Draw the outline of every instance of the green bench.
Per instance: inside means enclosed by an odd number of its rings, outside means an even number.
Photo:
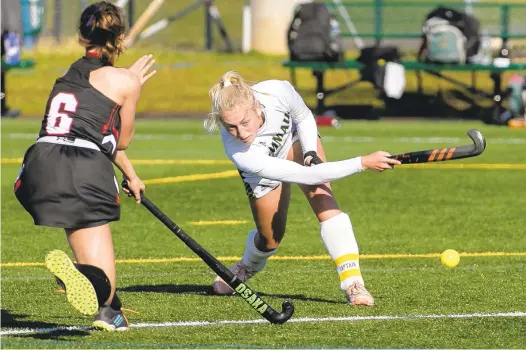
[[[471,64],[446,65],[428,64],[416,61],[402,61],[401,63],[406,71],[425,72],[437,76],[450,82],[463,87],[476,94],[492,99],[494,106],[494,115],[500,115],[503,100],[502,79],[502,73],[509,71],[513,71],[526,70],[526,63],[511,63],[506,67],[497,67],[493,65]],[[354,81],[337,88],[329,90],[325,88],[325,72],[328,70],[360,70],[366,66],[362,63],[352,60],[335,63],[313,62],[304,62],[284,61],[283,66],[289,68],[291,72],[291,80],[295,85],[295,69],[311,69],[316,79],[316,85],[315,92],[317,103],[315,111],[317,115],[323,115],[327,108],[325,104],[326,97],[333,93],[337,92],[354,85],[360,81]],[[476,72],[488,72],[493,82],[493,86],[492,93],[488,93],[483,90],[476,87]],[[472,72],[472,78],[470,86],[457,79],[446,76],[442,72]],[[421,79],[419,79],[419,85],[418,89],[421,91]]]
[[[353,23],[359,37],[373,39],[379,45],[385,39],[391,39],[420,40],[422,36],[421,27],[426,14],[438,5],[463,8],[467,5],[463,2],[433,2],[425,1],[413,2],[372,0],[367,2],[342,2],[340,6],[332,2],[324,2],[338,19],[342,37],[356,37],[356,33],[345,31],[347,23],[341,15],[342,7],[351,15]],[[402,59],[402,64],[407,72],[416,72],[418,79],[418,92],[422,90],[421,86],[422,72],[433,75],[467,89],[471,92],[492,100],[494,104],[494,116],[500,115],[502,108],[502,103],[506,93],[502,89],[502,73],[509,71],[517,71],[526,70],[526,63],[511,63],[506,67],[498,67],[492,64],[466,64],[448,65],[430,64],[414,60],[406,60]],[[472,4],[474,14],[481,23],[481,29],[487,29],[492,37],[499,37],[502,42],[501,50],[508,50],[510,40],[519,39],[526,39],[526,27],[523,22],[526,17],[526,4],[511,4],[479,2]],[[360,71],[366,65],[355,60],[334,63],[316,62],[300,62],[285,60],[282,65],[290,70],[291,80],[295,85],[295,72],[298,68],[311,70],[316,80],[315,90],[317,101],[315,113],[322,116],[327,109],[324,99],[331,94],[349,88],[362,80],[352,81],[339,87],[329,90],[325,89],[325,72],[329,70],[355,70]],[[487,72],[494,83],[491,94],[476,87],[476,73]],[[471,85],[462,81],[443,74],[447,72],[466,72],[471,73]]]
[[[31,59],[25,59],[27,60],[22,60],[17,64],[13,64],[15,65],[8,64],[3,61],[2,60],[1,67],[2,71],[6,72],[13,69],[29,69],[34,67],[35,63],[35,61]]]

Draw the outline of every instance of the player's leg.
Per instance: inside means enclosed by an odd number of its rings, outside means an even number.
[[[66,230],[67,237],[77,262],[77,269],[83,273],[92,283],[97,293],[99,300],[99,311],[95,318],[93,325],[97,328],[109,331],[117,330],[119,331],[128,329],[128,322],[122,312],[122,305],[119,297],[116,292],[116,272],[112,236],[109,224],[105,224],[100,226],[75,230]],[[107,298],[103,300],[106,295],[107,292]]]
[[[98,268],[104,272],[105,276],[109,282],[110,286],[110,291],[106,300],[101,300],[102,304],[107,305],[111,302],[115,292],[116,278],[116,273],[113,246],[112,238],[109,224],[95,227],[73,230],[66,230],[67,238],[77,262],[80,266],[85,265],[93,266]]]
[[[32,217],[36,225],[60,228],[93,226],[88,228],[76,229],[65,229],[67,237],[77,262],[76,266],[64,251],[54,250],[46,256],[46,266],[55,276],[65,289],[68,300],[78,311],[85,315],[102,315],[101,310],[107,307],[114,307],[120,313],[120,301],[115,292],[115,265],[111,233],[108,223],[119,219],[118,190],[111,162],[101,152],[70,146],[58,145],[50,143],[37,143],[28,149],[24,158],[24,163],[15,184],[15,196]]]
[[[345,291],[349,304],[356,305],[366,305],[370,306],[374,305],[374,299],[365,288],[359,265],[359,250],[349,216],[340,210],[332,191],[330,183],[312,186],[304,185],[299,186],[304,193],[309,203],[320,223],[320,231],[322,239],[328,252],[335,264],[336,268],[341,284],[341,289]],[[295,142],[293,146],[294,157],[294,161],[303,164],[303,155],[300,142]],[[318,155],[324,162],[327,161],[323,146],[319,138],[318,140],[317,151]]]
[[[281,241],[284,237],[291,190],[290,184],[286,183],[282,183],[273,189],[269,188],[262,192],[255,191],[262,196],[256,199],[250,187],[246,189],[249,196],[249,201],[255,223],[257,229],[249,231],[242,259],[231,268],[235,275],[243,281],[245,281],[264,268],[269,258],[274,254]],[[232,294],[233,291],[221,278],[217,277],[213,285],[215,294]]]

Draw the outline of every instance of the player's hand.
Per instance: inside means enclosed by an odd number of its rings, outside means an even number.
[[[385,170],[392,169],[396,165],[402,164],[401,162],[395,159],[387,158],[391,155],[387,152],[381,151],[377,151],[377,152],[361,157],[362,167],[365,171],[369,169],[376,172],[382,172]]]
[[[141,86],[154,75],[156,74],[156,70],[149,72],[155,62],[152,55],[151,54],[140,57],[134,64],[127,69],[140,79]]]
[[[137,203],[140,203],[141,199],[141,192],[145,192],[145,186],[141,179],[137,176],[132,179],[126,179],[123,181],[127,182],[127,186],[123,186],[123,191],[129,195],[127,196],[134,197]]]
[[[310,166],[323,163],[323,160],[319,157],[315,151],[309,151],[304,154],[304,165],[306,166]]]

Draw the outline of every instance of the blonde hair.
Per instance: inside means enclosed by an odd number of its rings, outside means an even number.
[[[222,76],[222,78],[210,89],[209,94],[212,104],[212,111],[207,117],[204,122],[204,127],[207,133],[211,133],[219,130],[221,123],[221,117],[224,112],[232,109],[244,103],[250,103],[255,107],[254,101],[255,103],[252,87],[252,83],[248,82],[236,71],[229,71]]]
[[[78,29],[79,39],[79,43],[88,49],[98,48],[102,56],[107,58],[109,62],[113,64],[115,60],[124,50],[124,43],[122,35],[125,31],[125,19],[121,9],[112,3],[105,1],[100,1],[89,6],[82,12]]]

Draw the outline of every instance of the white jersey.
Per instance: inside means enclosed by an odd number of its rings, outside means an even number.
[[[227,155],[240,171],[246,186],[248,194],[257,198],[261,197],[279,185],[282,181],[287,182],[312,185],[329,182],[362,170],[360,157],[348,161],[325,163],[310,167],[306,167],[292,161],[285,160],[293,143],[299,139],[304,153],[311,151],[317,151],[317,142],[318,136],[316,123],[311,111],[305,104],[301,97],[289,82],[278,80],[267,80],[253,86],[255,98],[260,102],[264,117],[264,121],[251,145],[245,144],[235,137],[231,135],[222,127],[221,135],[225,151]]]

